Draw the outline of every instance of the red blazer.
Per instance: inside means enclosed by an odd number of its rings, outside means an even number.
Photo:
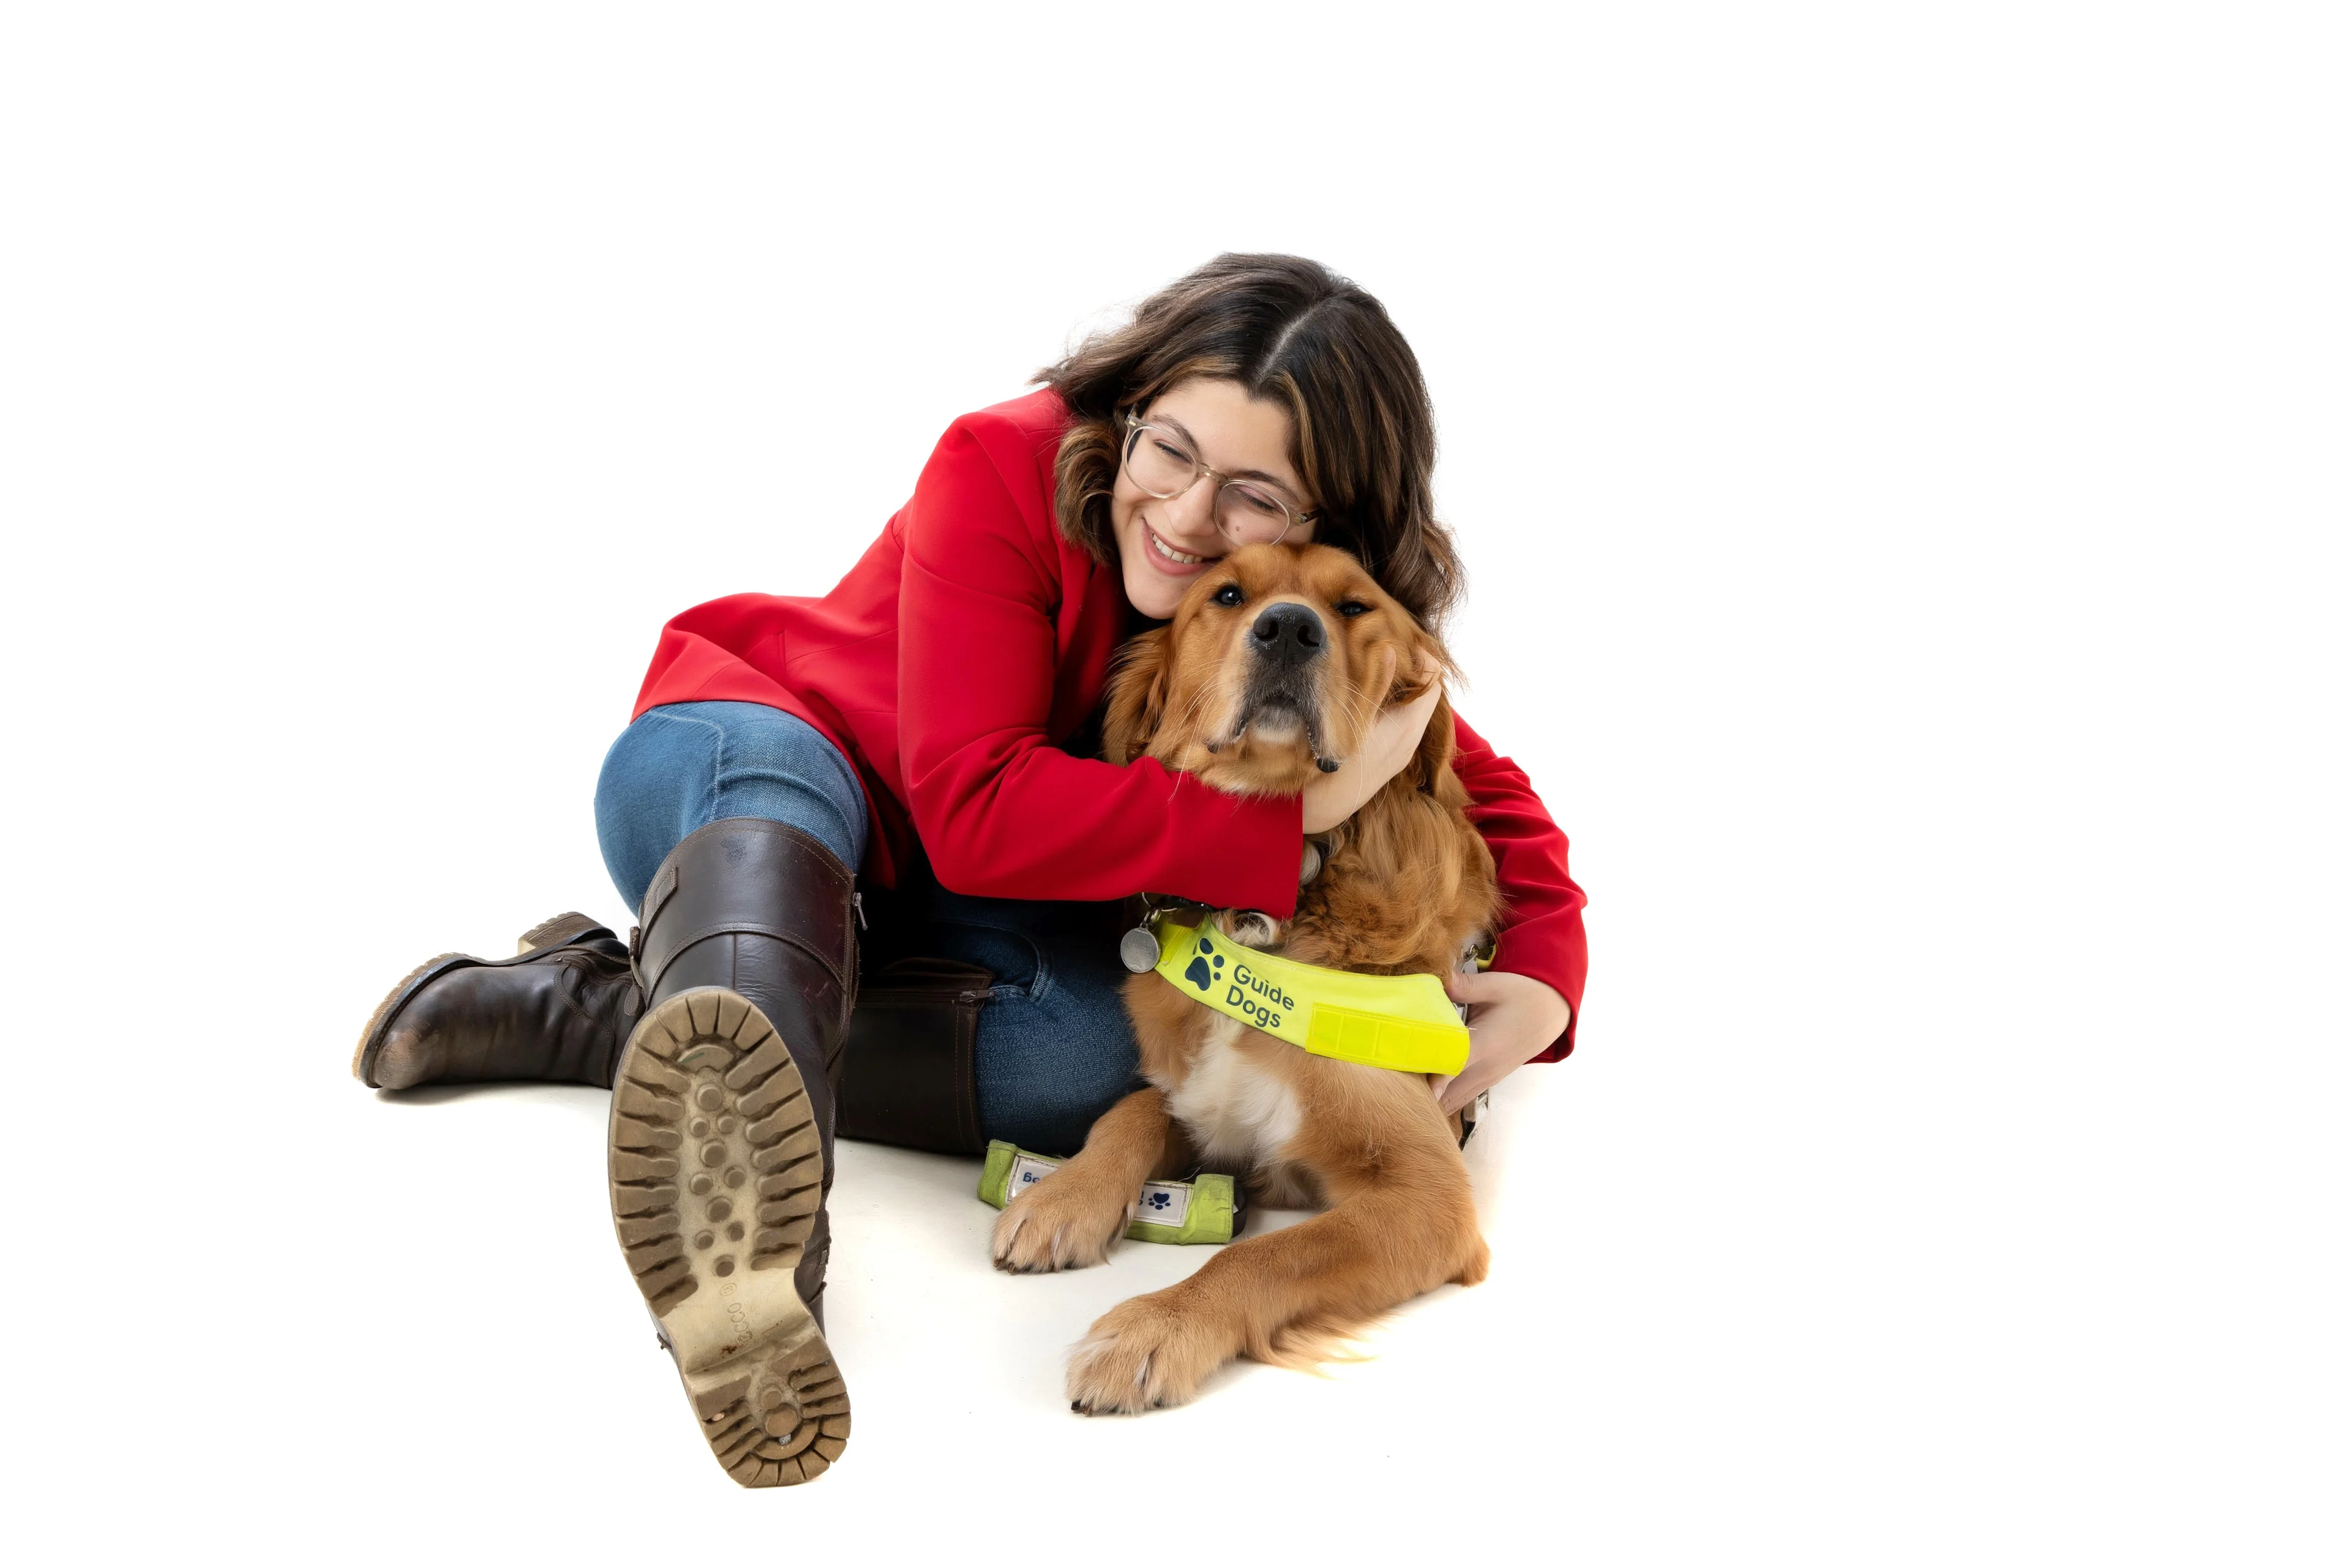
[[[1054,461],[1068,415],[1049,389],[958,419],[942,437],[906,505],[834,590],[821,600],[742,593],[692,608],[665,625],[634,712],[676,702],[735,699],[780,707],[817,727],[850,758],[863,783],[872,823],[862,873],[890,886],[921,847],[945,887],[976,895],[1102,901],[1149,891],[1284,916],[1294,909],[1302,811],[1296,798],[1231,798],[1145,758],[1123,768],[1057,749],[1095,709],[1129,617],[1121,574],[1061,537],[1052,507]],[[1567,844],[1522,772],[1457,718],[1457,768],[1473,800],[1469,814],[1492,849],[1506,907],[1495,967],[1539,977],[1562,994],[1579,1019],[1586,961],[1582,892],[1568,875]],[[1573,1025],[1538,1060],[1557,1060],[1573,1048]]]

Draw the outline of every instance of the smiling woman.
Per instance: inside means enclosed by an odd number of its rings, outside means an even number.
[[[1248,543],[1311,542],[1314,523],[1304,484],[1290,467],[1293,423],[1280,406],[1253,397],[1236,381],[1203,376],[1180,382],[1140,413],[1126,415],[1121,463],[1112,497],[1112,527],[1130,605],[1154,620],[1171,616],[1186,586],[1209,562]],[[1199,455],[1216,451],[1217,462]]]
[[[820,600],[741,594],[695,607],[664,627],[629,725],[607,755],[595,805],[604,860],[638,926],[628,944],[586,915],[559,915],[526,934],[520,956],[493,962],[444,954],[393,988],[362,1033],[354,1070],[372,1087],[528,1078],[614,1085],[609,1163],[616,1232],[722,1463],[744,1485],[791,1484],[820,1473],[846,1445],[849,1402],[820,1332],[837,1098],[850,1132],[973,1153],[987,1138],[1065,1153],[1137,1082],[1137,1042],[1122,998],[1114,900],[1148,893],[1286,919],[1298,907],[1309,836],[1336,829],[1409,764],[1428,736],[1443,687],[1432,664],[1403,700],[1314,750],[1321,769],[1292,791],[1229,793],[1149,757],[1100,760],[1093,735],[1119,645],[1170,616],[1200,574],[1247,545],[1325,543],[1352,554],[1405,612],[1430,630],[1458,596],[1460,567],[1429,500],[1435,428],[1416,361],[1376,299],[1300,257],[1229,256],[1199,268],[1040,376],[1041,391],[958,419],[941,439],[907,503],[834,591]],[[1454,717],[1449,755],[1505,904],[1492,970],[1453,984],[1472,1014],[1469,1065],[1432,1088],[1449,1111],[1529,1059],[1564,1056],[1583,978],[1583,894],[1567,874],[1567,845],[1522,773]]]
[[[1057,455],[1054,512],[1064,537],[1105,561],[1115,549],[1138,610],[1134,549],[1162,520],[1182,537],[1159,539],[1172,551],[1214,558],[1237,544],[1260,541],[1227,530],[1221,543],[1184,524],[1209,503],[1187,486],[1164,493],[1136,460],[1150,461],[1155,443],[1132,438],[1135,422],[1170,427],[1176,439],[1164,461],[1177,475],[1186,457],[1220,471],[1216,517],[1242,521],[1252,507],[1225,494],[1238,480],[1286,508],[1286,541],[1335,544],[1364,560],[1392,596],[1432,628],[1458,597],[1462,571],[1448,532],[1434,517],[1435,425],[1418,364],[1375,298],[1310,260],[1279,256],[1222,256],[1143,303],[1131,325],[1092,340],[1040,378],[1058,393],[1071,418]],[[1145,589],[1155,620],[1172,613],[1177,594]]]

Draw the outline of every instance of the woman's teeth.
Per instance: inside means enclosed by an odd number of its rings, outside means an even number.
[[[1155,531],[1150,536],[1152,543],[1158,552],[1170,560],[1184,565],[1198,564],[1204,559],[1202,556],[1187,554],[1176,550],[1166,544]]]

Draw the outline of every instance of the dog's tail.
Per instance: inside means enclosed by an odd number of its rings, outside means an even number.
[[[1361,1312],[1326,1305],[1303,1313],[1251,1340],[1241,1354],[1265,1364],[1317,1373],[1325,1364],[1365,1362],[1374,1358],[1356,1343],[1363,1335],[1384,1323],[1392,1311]],[[1474,1249],[1448,1282],[1467,1287],[1480,1283],[1488,1273],[1490,1253],[1483,1239],[1473,1233]]]
[[[1355,1343],[1362,1335],[1384,1322],[1389,1313],[1353,1314],[1326,1310],[1303,1314],[1280,1325],[1270,1333],[1244,1347],[1243,1355],[1266,1364],[1319,1375],[1325,1364],[1361,1363],[1374,1358]]]

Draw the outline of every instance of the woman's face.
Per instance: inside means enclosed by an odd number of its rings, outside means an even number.
[[[1139,612],[1157,620],[1169,618],[1193,580],[1236,547],[1216,523],[1217,480],[1205,475],[1186,491],[1163,501],[1145,493],[1129,478],[1122,463],[1112,497],[1112,519],[1127,599]],[[1251,398],[1236,381],[1196,378],[1177,383],[1140,412],[1141,418],[1185,435],[1198,461],[1228,478],[1245,478],[1279,495],[1296,517],[1314,505],[1288,458],[1293,431],[1288,412],[1271,402]],[[1293,522],[1282,540],[1290,544],[1311,542],[1313,523]]]

